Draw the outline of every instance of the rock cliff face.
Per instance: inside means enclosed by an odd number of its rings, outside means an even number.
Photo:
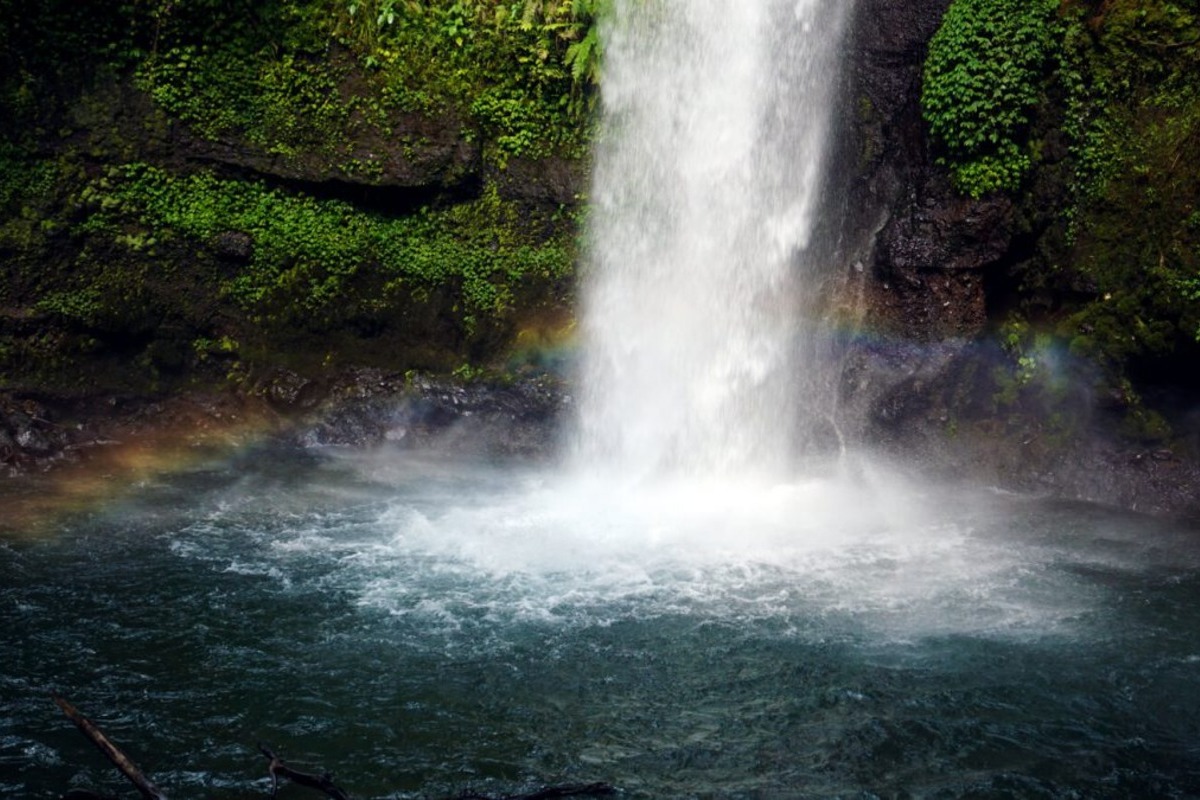
[[[388,122],[394,136],[385,137],[378,126],[362,126],[348,139],[346,156],[336,160],[313,150],[282,153],[251,144],[233,135],[214,140],[198,136],[185,124],[163,113],[146,93],[133,87],[128,80],[103,82],[65,109],[63,135],[51,144],[58,150],[73,148],[87,153],[97,160],[114,161],[126,155],[176,171],[213,168],[226,175],[255,176],[332,191],[356,187],[429,198],[442,194],[469,192],[481,183],[482,161],[479,143],[467,142],[461,135],[462,121],[452,115],[394,114]],[[368,176],[347,167],[367,160],[374,165]]]
[[[181,173],[207,168],[223,175],[263,179],[309,191],[316,196],[340,197],[397,212],[438,200],[453,200],[478,194],[484,183],[494,183],[502,196],[553,211],[562,205],[575,205],[585,187],[585,165],[581,159],[550,156],[541,158],[511,157],[502,168],[483,157],[483,145],[477,137],[464,137],[466,122],[454,114],[391,113],[385,124],[353,126],[337,159],[315,149],[280,153],[233,136],[212,139],[196,135],[188,126],[157,109],[149,96],[126,81],[104,82],[64,109],[60,118],[43,120],[58,131],[59,136],[45,140],[50,153],[81,152],[99,164],[135,158]]]
[[[494,416],[521,430],[507,405],[489,416],[488,398],[513,393],[464,390],[472,402],[437,403],[443,393],[413,390],[403,374],[471,369],[504,355],[518,333],[538,336],[542,325],[559,326],[572,291],[568,275],[553,271],[569,260],[575,210],[585,189],[586,161],[562,155],[496,157],[484,135],[452,111],[420,113],[391,110],[386,118],[350,119],[339,141],[329,142],[318,131],[296,148],[269,148],[233,131],[218,137],[203,135],[156,104],[128,75],[107,74],[45,92],[29,125],[29,161],[57,178],[50,191],[30,195],[19,219],[0,219],[0,254],[8,274],[0,290],[0,472],[20,473],[78,460],[101,445],[143,436],[158,418],[164,427],[222,428],[228,418],[258,414],[296,421],[324,404],[322,436],[371,415],[357,405],[337,416],[338,384],[369,384],[370,365],[387,370],[396,405],[409,403],[416,432],[448,426],[449,408],[461,411],[476,429]],[[394,289],[371,253],[348,252],[352,274],[323,318],[281,302],[250,311],[228,297],[230,282],[251,270],[265,243],[263,230],[226,228],[202,237],[130,217],[96,225],[95,213],[121,205],[113,189],[130,163],[180,182],[197,175],[262,196],[303,198],[299,219],[326,201],[350,222],[436,219],[410,234],[409,252],[434,262],[472,258],[483,289],[498,285],[505,294],[482,313],[466,308],[467,277],[433,278],[424,284],[403,272]],[[371,91],[359,67],[333,47],[346,98]],[[501,248],[525,252],[534,264],[554,263],[515,277],[493,266]],[[186,197],[177,207],[202,215],[211,195]],[[322,231],[298,229],[272,246],[295,244]],[[439,240],[426,235],[434,224],[457,226]],[[312,256],[282,254],[284,270],[296,261]],[[308,278],[298,274],[293,282],[303,295]],[[426,418],[418,411],[428,406],[440,409]],[[290,383],[304,388],[289,400]]]
[[[337,160],[315,150],[279,153],[232,136],[215,140],[195,135],[188,126],[160,111],[146,94],[124,81],[103,84],[66,109],[65,118],[56,125],[61,136],[47,143],[55,153],[69,149],[90,154],[96,161],[111,162],[126,154],[179,173],[209,168],[229,177],[256,177],[305,190],[316,196],[339,197],[396,212],[435,201],[460,199],[478,194],[485,183],[495,183],[501,196],[552,211],[560,206],[576,204],[584,188],[585,172],[583,160],[551,156],[540,158],[512,157],[501,167],[484,159],[481,141],[463,136],[466,122],[454,114],[392,113],[385,125],[355,126]],[[369,162],[370,170],[353,168]]]
[[[1035,392],[1023,389],[1011,355],[990,341],[1014,273],[1029,256],[1043,222],[1003,195],[974,200],[957,193],[932,153],[920,107],[922,63],[950,0],[859,0],[849,49],[844,131],[839,156],[839,251],[849,270],[842,307],[852,306],[858,332],[843,351],[839,374],[843,429],[884,453],[944,476],[990,481],[1002,486],[1157,511],[1196,511],[1200,470],[1178,453],[1156,446],[1131,444],[1114,436],[1118,401],[1095,395],[1088,367],[1064,359],[1059,367],[1062,390]],[[180,175],[204,170],[229,178],[254,180],[388,214],[406,214],[429,204],[447,206],[477,198],[487,187],[531,213],[548,215],[577,206],[586,190],[586,161],[562,157],[489,159],[479,139],[463,136],[463,120],[451,114],[394,113],[383,126],[352,126],[337,160],[302,150],[283,154],[235,138],[206,139],[166,114],[127,80],[100,84],[41,121],[45,157],[75,159],[86,173],[97,174],[116,163],[143,161]],[[448,426],[477,440],[531,454],[551,441],[545,430],[562,411],[565,390],[556,383],[518,383],[530,391],[463,389],[437,383],[415,391],[402,374],[375,382],[369,369],[316,378],[295,365],[268,362],[239,376],[244,394],[273,415],[302,420],[299,437],[309,443],[385,441],[402,421],[411,441]],[[34,391],[0,396],[0,464],[14,471],[41,466],[120,435],[121,428],[89,423],[88,399],[65,400]],[[348,315],[344,341],[404,348],[405,358],[445,364],[448,353],[487,358],[513,330],[482,325],[470,337],[449,319],[457,298],[451,286],[390,321]],[[221,312],[211,297],[174,316],[152,316],[118,337],[117,359],[145,358],[156,371],[187,370],[196,335],[219,330]],[[179,262],[175,283],[206,271],[232,272],[252,259],[257,242],[248,231],[227,230],[189,252],[181,244],[160,243],[158,258]],[[563,316],[571,286],[533,285],[518,299],[531,313]],[[0,332],[30,339],[47,324],[46,311],[0,306]],[[1052,181],[1036,183],[1033,205],[1053,209],[1057,199]],[[232,369],[216,344],[203,354],[207,369]],[[155,403],[121,401],[138,409],[135,428],[149,425]],[[57,234],[55,252],[82,249],[78,239]],[[399,319],[401,330],[388,339],[377,331]],[[60,267],[69,269],[75,254],[67,253]]]
[[[975,200],[957,193],[933,155],[920,107],[921,74],[927,46],[949,5],[949,0],[859,0],[853,40],[853,68],[847,92],[854,109],[841,171],[850,176],[846,238],[853,243],[851,287],[858,313],[858,335],[845,351],[840,386],[844,423],[860,441],[900,462],[951,480],[987,481],[1001,487],[1158,512],[1200,513],[1193,486],[1200,485],[1200,470],[1188,455],[1117,436],[1122,400],[1096,395],[1093,368],[1063,355],[1055,362],[1054,390],[1028,390],[1014,357],[993,341],[1010,284],[1064,199],[1052,176],[1035,176],[1026,209],[1001,195]]]
[[[70,391],[132,391],[225,376],[233,360],[253,369],[282,359],[301,372],[326,362],[343,367],[373,365],[443,371],[496,358],[531,318],[558,313],[570,298],[569,269],[574,232],[573,213],[584,190],[585,162],[577,157],[484,156],[488,140],[452,112],[398,112],[366,124],[351,118],[343,138],[331,143],[319,136],[297,148],[269,148],[234,132],[218,137],[201,135],[154,103],[128,76],[109,76],[46,98],[35,121],[36,139],[24,168],[32,175],[54,175],[49,190],[16,188],[2,196],[20,216],[0,224],[0,256],[7,262],[8,278],[0,288],[0,389],[68,384]],[[246,208],[246,194],[296,213],[284,221],[262,212],[248,223],[223,223],[232,207]],[[137,182],[139,174],[159,182],[136,200],[120,193]],[[148,213],[147,201],[165,200],[166,219]],[[358,238],[326,246],[344,231]]]
[[[869,323],[910,339],[933,341],[977,336],[986,326],[985,275],[1005,258],[1011,242],[1011,203],[1003,198],[978,201],[959,196],[952,188],[945,172],[933,165],[920,108],[921,74],[927,46],[949,4],[949,0],[919,0],[899,4],[884,0],[860,0],[857,9],[851,90],[856,107],[855,134],[859,149],[852,205],[857,227],[875,233],[865,260],[869,266]]]

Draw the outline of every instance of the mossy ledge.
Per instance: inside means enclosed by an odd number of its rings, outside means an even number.
[[[80,5],[53,1],[28,10],[2,2],[0,121],[0,250],[8,277],[0,288],[0,389],[64,392],[156,392],[247,383],[264,370],[279,367],[315,377],[371,364],[407,371],[480,375],[505,360],[522,331],[562,317],[571,300],[590,105],[590,77],[572,68],[591,19],[589,8],[504,15],[497,3],[454,3],[454,20],[443,4],[269,3],[240,6],[203,1],[125,6]]]

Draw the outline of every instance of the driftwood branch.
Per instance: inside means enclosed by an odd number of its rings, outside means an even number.
[[[282,777],[304,786],[323,792],[333,800],[349,800],[348,795],[332,782],[332,775],[328,774],[305,773],[291,768],[268,747],[260,742],[259,750],[269,761],[268,770],[272,778],[271,798],[275,798],[278,790],[278,779]],[[453,800],[553,800],[560,798],[590,796],[610,796],[615,794],[615,788],[602,782],[588,784],[572,784],[546,787],[530,793],[498,797],[466,792],[456,796]]]
[[[145,800],[166,800],[166,795],[147,779],[138,767],[89,720],[60,695],[52,694],[53,700],[73,723],[136,788]],[[271,798],[276,798],[281,777],[303,786],[323,792],[332,800],[350,800],[348,795],[334,783],[330,773],[319,774],[303,772],[290,767],[269,748],[260,743],[259,750],[268,760],[268,771],[272,779]],[[458,795],[454,800],[554,800],[558,798],[592,796],[610,796],[617,793],[613,786],[603,783],[552,785],[529,793],[496,797],[467,792]],[[63,800],[114,800],[116,799],[85,790],[75,789],[64,795]]]
[[[347,794],[333,783],[331,774],[325,774],[319,775],[297,771],[287,766],[272,750],[260,743],[258,748],[269,761],[268,771],[272,778],[272,790],[271,797],[275,799],[278,788],[278,780],[280,776],[301,785],[321,791],[334,800],[350,800]]]
[[[85,717],[71,704],[59,695],[53,694],[53,699],[63,712],[75,725],[130,782],[134,785],[145,800],[166,800],[166,795],[147,779],[138,767],[89,720]]]

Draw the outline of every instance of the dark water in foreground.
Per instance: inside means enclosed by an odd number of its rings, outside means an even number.
[[[444,797],[468,789],[503,794],[550,782],[609,781],[629,797],[891,797],[1060,798],[1200,796],[1200,541],[1195,530],[1086,506],[1053,504],[986,493],[933,493],[874,475],[772,487],[675,485],[641,493],[522,471],[392,455],[370,457],[256,452],[147,483],[106,509],[74,517],[50,535],[0,537],[0,795],[51,798],[74,786],[130,794],[112,770],[56,709],[47,694],[60,690],[105,729],[172,797],[264,797],[269,783],[254,743],[265,740],[298,767],[331,770],[354,797]]]

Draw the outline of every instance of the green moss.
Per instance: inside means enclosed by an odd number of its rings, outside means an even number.
[[[455,0],[313,0],[232,4],[209,0],[105,4],[50,0],[31,6],[0,0],[0,102],[5,112],[0,124],[14,134],[35,127],[46,88],[71,80],[85,85],[100,73],[132,74],[161,109],[211,140],[241,139],[283,156],[316,156],[339,169],[352,159],[341,134],[358,125],[374,129],[374,135],[389,138],[396,115],[411,111],[455,116],[503,158],[511,155],[580,154],[586,142],[601,58],[597,24],[609,0]]]
[[[992,191],[1010,192],[1023,210],[1014,225],[1023,238],[1020,271],[1013,274],[1026,294],[1019,313],[1026,326],[1015,342],[1004,340],[1012,362],[996,375],[996,402],[1010,405],[1040,386],[1042,349],[1034,331],[1052,335],[1071,356],[1100,364],[1103,386],[1130,386],[1130,409],[1143,409],[1132,387],[1147,382],[1192,381],[1185,373],[1200,353],[1200,176],[1193,167],[1200,162],[1200,8],[1170,0],[1110,0],[1101,4],[1079,0],[1025,3],[1014,0],[954,0],[932,45],[925,70],[922,104],[939,157],[961,192],[977,197]],[[1154,429],[1153,418],[1132,423],[1129,431]]]
[[[1120,429],[1123,436],[1132,440],[1151,445],[1160,445],[1168,443],[1171,439],[1173,434],[1172,427],[1162,415],[1156,411],[1143,407],[1139,405],[1128,412],[1123,418]]]
[[[1111,181],[1128,177],[1131,171],[1148,172],[1156,144],[1152,139],[1165,136],[1177,145],[1195,130],[1200,87],[1195,75],[1200,68],[1200,18],[1195,11],[1165,0],[1113,0],[1098,11],[1080,4],[1069,5],[1066,17],[1070,24],[1064,42],[1064,70],[1071,113],[1067,122],[1077,162],[1077,186],[1085,199],[1102,197]]]
[[[371,35],[344,33],[355,26],[341,25],[342,40],[378,71],[386,99],[402,110],[454,109],[471,121],[471,125],[503,155],[539,155],[566,150],[578,152],[586,140],[588,116],[599,71],[600,49],[596,22],[607,10],[608,0],[578,0],[550,3],[534,0],[461,0],[450,4],[407,2],[398,10],[393,23],[376,27]]]
[[[188,123],[196,133],[211,139],[238,135],[270,152],[293,156],[300,148],[319,153],[337,163],[344,147],[342,134],[351,116],[351,104],[340,97],[337,76],[329,62],[291,53],[276,55],[270,49],[255,53],[247,52],[240,41],[220,46],[182,44],[147,61],[138,71],[138,85],[147,91],[163,109]]]
[[[562,298],[559,283],[573,269],[575,220],[516,206],[490,188],[473,200],[389,216],[259,182],[221,179],[207,172],[186,175],[170,153],[158,168],[133,162],[156,156],[180,122],[195,134],[251,155],[258,164],[270,153],[280,173],[329,176],[381,182],[397,150],[418,163],[438,146],[423,137],[433,124],[461,126],[496,167],[514,155],[579,154],[586,137],[596,60],[592,2],[443,2],[319,0],[231,4],[210,0],[85,5],[52,0],[29,7],[0,2],[0,236],[7,276],[0,286],[6,379],[131,382],[194,369],[226,373],[230,361],[278,360],[300,350],[333,363],[359,360],[375,345],[374,363],[437,369],[489,363],[521,313]],[[143,133],[135,128],[140,101],[127,113],[113,114],[114,103],[125,103],[130,79],[154,101]],[[253,243],[244,253],[223,248],[231,231]],[[405,116],[411,110],[445,117],[431,122]],[[353,4],[357,28],[345,24]],[[442,175],[446,186],[463,176]],[[63,155],[46,159],[48,146]]]
[[[452,113],[469,122],[468,132],[482,136],[503,157],[579,150],[586,138],[592,85],[598,74],[599,49],[594,24],[601,2],[590,0],[554,4],[477,0],[448,3],[312,0],[306,3],[265,7],[257,12],[259,25],[248,24],[248,15],[227,10],[206,20],[173,8],[167,13],[153,52],[137,66],[139,83],[165,110],[188,123],[200,135],[214,139],[237,134],[283,156],[311,151],[342,167],[350,157],[337,146],[348,123],[367,125],[387,137],[392,113]],[[356,74],[353,92],[341,88],[350,77],[329,48],[343,48]],[[263,28],[274,32],[278,38],[263,37]]]
[[[46,208],[54,202],[57,188],[64,177],[62,173],[63,165],[55,161],[40,159],[20,147],[0,141],[0,250],[31,251],[40,246],[48,235],[59,229],[59,221],[48,217]],[[0,298],[4,293],[4,287],[0,284]]]
[[[103,312],[104,305],[100,291],[94,287],[88,287],[80,290],[51,292],[35,304],[37,311],[57,315],[72,323],[93,328],[98,322]]]
[[[22,210],[49,192],[57,176],[54,163],[34,158],[25,149],[0,140],[0,215],[7,218],[22,215]]]
[[[532,215],[488,190],[479,200],[440,209],[427,209],[408,217],[390,218],[361,211],[347,203],[269,188],[264,184],[219,179],[209,173],[176,177],[147,165],[130,165],[116,171],[87,227],[116,228],[134,223],[177,233],[205,246],[226,231],[238,231],[253,238],[253,255],[244,267],[221,282],[220,291],[251,315],[312,328],[331,327],[347,317],[347,305],[379,313],[393,301],[447,292],[459,298],[454,307],[468,328],[482,318],[499,318],[511,310],[514,294],[524,281],[551,281],[569,274],[573,258],[572,242],[563,231],[547,239],[544,232],[553,221]]]
[[[1064,340],[1017,315],[1012,315],[998,328],[997,337],[1003,357],[992,369],[990,375],[992,390],[990,399],[992,412],[1004,414],[1022,409],[1046,417],[1046,430],[1061,430],[1070,421],[1062,410],[1070,405],[1073,390],[1084,377],[1078,368],[1083,362],[1071,355]]]
[[[1200,202],[1200,177],[1192,167],[1200,158],[1200,15],[1180,4],[1158,0],[1113,0],[1097,12],[1083,7],[1074,9],[1074,35],[1067,40],[1073,79],[1069,82],[1075,164],[1072,238],[1074,262],[1096,289],[1092,300],[1076,310],[1064,326],[1079,348],[1118,366],[1142,359],[1172,359],[1186,352],[1186,342],[1200,336],[1200,226],[1194,223]]]

